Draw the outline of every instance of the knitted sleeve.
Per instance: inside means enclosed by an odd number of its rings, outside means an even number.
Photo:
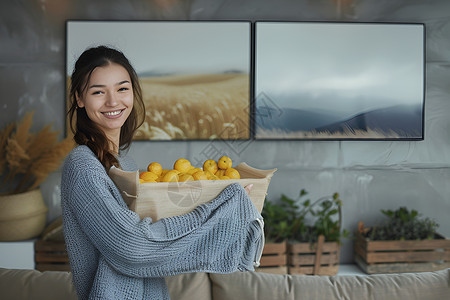
[[[63,171],[62,188],[66,204],[75,216],[83,232],[99,251],[106,261],[117,271],[126,275],[136,277],[163,277],[185,272],[195,271],[230,272],[239,268],[240,261],[233,262],[233,266],[224,266],[216,256],[233,255],[229,249],[236,241],[232,239],[218,241],[214,247],[209,246],[205,247],[205,239],[210,239],[212,235],[217,235],[217,225],[222,222],[236,226],[233,222],[216,217],[216,212],[221,206],[232,198],[248,198],[240,185],[233,185],[223,191],[221,195],[209,203],[201,205],[189,214],[168,218],[152,223],[150,218],[145,218],[141,220],[137,214],[129,210],[123,202],[119,192],[107,174],[103,167],[95,157],[83,155],[66,160]],[[240,225],[242,232],[239,236],[239,228],[233,228],[235,239],[240,239],[249,232],[255,232],[257,226],[250,221],[246,224]],[[248,242],[243,239],[242,246],[236,250],[238,255],[245,253],[244,247],[248,247]],[[251,239],[258,239],[257,235],[253,234]],[[65,232],[67,235],[80,233]],[[228,249],[227,255],[221,252]]]

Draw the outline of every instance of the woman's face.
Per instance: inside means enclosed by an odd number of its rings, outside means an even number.
[[[133,91],[130,76],[126,69],[120,65],[113,63],[103,67],[97,67],[92,73],[84,93],[81,97],[77,97],[77,103],[79,107],[84,107],[89,118],[101,128],[109,138],[114,141],[118,141],[120,134],[120,129],[130,114],[133,107]]]

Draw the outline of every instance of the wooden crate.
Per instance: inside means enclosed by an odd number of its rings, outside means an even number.
[[[260,266],[255,271],[260,272],[278,274],[287,274],[288,269],[287,266],[287,257],[286,253],[287,247],[286,241],[281,243],[266,243],[264,247],[260,262]]]
[[[450,268],[450,240],[438,235],[437,239],[431,240],[397,241],[371,241],[365,238],[358,232],[356,235],[356,240],[354,245],[355,261],[367,274],[384,273],[417,272],[433,271]]]
[[[41,271],[70,271],[69,261],[64,242],[58,242],[38,240],[35,243],[35,269]]]
[[[325,242],[323,236],[320,236],[316,244],[304,243],[288,243],[288,258],[289,274],[321,275],[336,275],[339,269],[340,251],[340,245],[336,242]]]

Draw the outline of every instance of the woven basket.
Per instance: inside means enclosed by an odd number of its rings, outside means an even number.
[[[213,180],[207,180],[180,182],[139,183],[139,172],[131,172],[123,171],[117,168],[111,168],[109,174],[122,193],[124,198],[131,210],[135,211],[142,218],[147,217],[151,217],[154,222],[162,218],[188,213],[200,204],[208,202],[217,197],[224,188],[233,183],[239,183],[244,187],[253,183],[249,196],[256,208],[261,212],[267,192],[270,181],[276,169],[268,170],[261,170],[251,167],[244,162],[235,167],[241,175],[241,179]]]
[[[0,241],[15,241],[28,239],[36,237],[44,230],[46,222],[46,214],[48,209],[44,203],[40,188],[35,190],[18,194],[6,195],[0,196]]]

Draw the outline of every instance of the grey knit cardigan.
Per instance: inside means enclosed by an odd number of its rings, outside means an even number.
[[[243,188],[238,184],[231,184],[215,199],[208,203],[200,205],[189,214],[162,219],[153,223],[150,218],[140,219],[136,213],[128,209],[119,191],[94,153],[87,146],[77,146],[67,157],[63,166],[61,188],[64,233],[75,287],[80,300],[89,299],[170,299],[164,277],[189,272],[229,273],[237,271],[253,271],[260,259],[264,240],[262,217],[253,205]],[[119,162],[124,170],[132,171],[131,165],[125,157],[119,157]]]

